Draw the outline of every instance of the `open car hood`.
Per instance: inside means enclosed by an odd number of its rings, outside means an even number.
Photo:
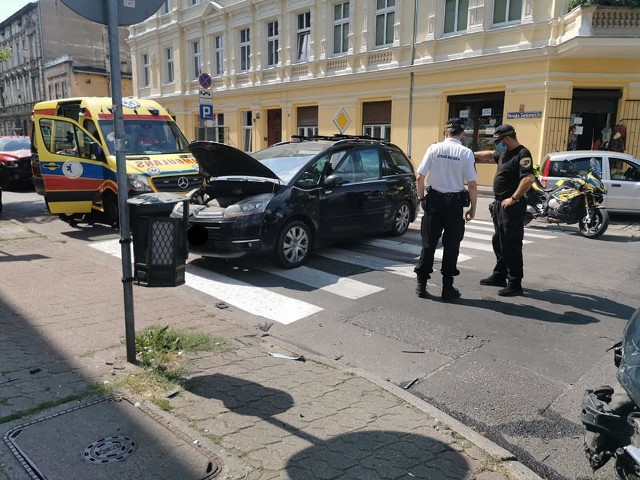
[[[245,152],[231,146],[217,142],[207,141],[196,141],[189,144],[188,148],[193,154],[205,174],[211,177],[234,176],[247,176],[260,177],[279,180],[278,176],[275,173]]]

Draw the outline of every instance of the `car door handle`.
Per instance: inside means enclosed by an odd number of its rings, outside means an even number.
[[[619,184],[615,183],[617,184],[611,184],[611,187],[620,187],[623,185]]]

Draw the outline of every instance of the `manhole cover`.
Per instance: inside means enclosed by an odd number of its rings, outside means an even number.
[[[127,437],[121,436],[111,436],[99,440],[87,446],[83,452],[82,457],[86,462],[103,464],[122,461],[132,454],[135,450],[136,446],[135,442]]]
[[[3,440],[32,480],[58,480],[77,479],[108,480],[129,478],[138,479],[156,478],[190,480],[209,480],[217,476],[222,470],[222,464],[216,456],[196,444],[193,439],[157,414],[141,405],[135,405],[125,397],[115,396],[89,401],[85,404],[71,403],[68,408],[60,410],[12,428],[3,435]]]

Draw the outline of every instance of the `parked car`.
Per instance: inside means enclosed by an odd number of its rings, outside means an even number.
[[[0,183],[3,187],[8,188],[15,185],[32,184],[31,158],[30,141],[28,136],[0,136]]]
[[[298,138],[272,146],[251,155],[225,144],[197,141],[189,145],[205,177],[204,187],[190,193],[190,210],[188,236],[189,251],[205,256],[231,258],[257,252],[272,252],[281,267],[293,268],[303,264],[314,248],[348,239],[387,233],[396,236],[403,235],[416,217],[418,201],[414,170],[410,161],[400,148],[388,142],[359,137],[334,136],[328,137]],[[173,216],[182,216],[180,203],[173,212]]]
[[[575,151],[556,152],[547,154],[541,165],[541,171],[540,182],[547,188],[552,187],[558,180],[572,175],[571,170],[576,171],[581,175],[586,174],[591,167],[591,161],[594,160],[600,171],[600,175],[607,191],[602,206],[613,212],[640,213],[640,159],[627,154],[610,151],[591,150]],[[565,161],[571,163],[571,168],[566,168]]]

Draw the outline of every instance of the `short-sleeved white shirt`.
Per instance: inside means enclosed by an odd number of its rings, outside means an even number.
[[[442,193],[453,192],[459,192],[463,190],[466,182],[478,180],[475,168],[475,159],[472,150],[464,146],[458,139],[447,138],[443,141],[433,144],[428,148],[417,171],[427,179],[425,184]]]

